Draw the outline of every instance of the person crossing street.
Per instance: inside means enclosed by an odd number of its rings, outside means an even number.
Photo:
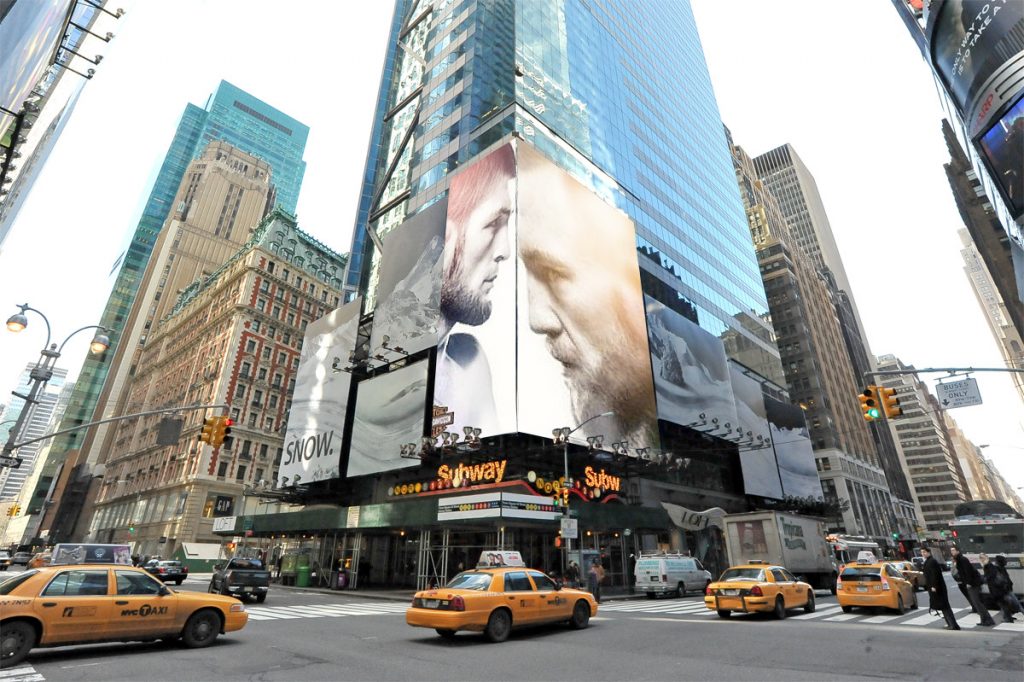
[[[995,622],[982,602],[980,590],[982,579],[979,573],[966,556],[961,553],[958,547],[952,546],[951,553],[958,576],[966,591],[966,595],[971,606],[980,616],[982,626],[989,627],[995,626]]]

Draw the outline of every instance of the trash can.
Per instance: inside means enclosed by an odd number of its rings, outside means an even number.
[[[310,577],[311,571],[309,565],[303,566],[297,566],[295,586],[298,587],[309,587],[310,583]]]

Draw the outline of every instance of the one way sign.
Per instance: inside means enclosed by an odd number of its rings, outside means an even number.
[[[936,384],[937,399],[944,409],[949,409],[982,404],[982,399],[975,379],[967,378],[962,380]]]

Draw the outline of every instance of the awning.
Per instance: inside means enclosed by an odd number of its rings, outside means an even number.
[[[221,545],[214,543],[183,543],[182,547],[186,559],[201,560],[216,560],[224,558]]]

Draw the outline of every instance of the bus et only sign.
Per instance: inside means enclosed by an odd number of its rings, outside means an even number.
[[[944,409],[950,409],[969,406],[981,405],[982,401],[976,379],[968,378],[962,380],[935,384],[938,401]]]

